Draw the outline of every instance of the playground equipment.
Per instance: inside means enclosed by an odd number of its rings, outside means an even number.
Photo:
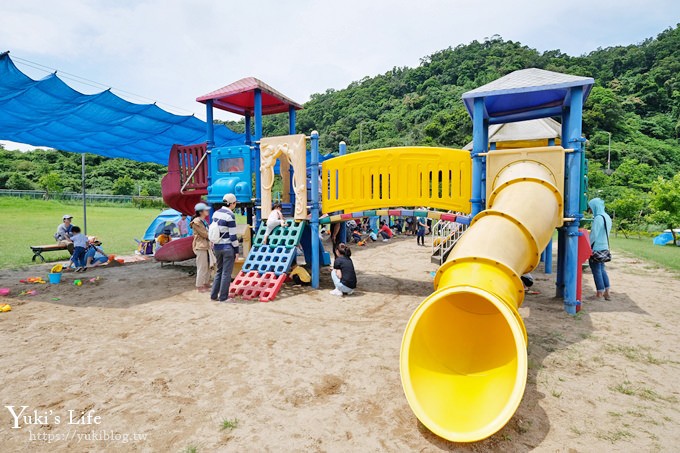
[[[450,252],[467,229],[468,224],[461,222],[458,218],[455,220],[440,219],[432,226],[432,247],[431,262],[438,265],[442,265],[446,260]]]
[[[592,79],[530,69],[515,72],[463,95],[463,99],[473,120],[472,223],[434,279],[436,291],[415,310],[405,330],[400,357],[402,383],[409,404],[422,423],[438,435],[452,441],[471,442],[486,438],[504,426],[518,408],[525,387],[527,371],[526,333],[518,311],[524,296],[520,276],[540,263],[542,247],[549,246],[553,230],[558,227],[558,260],[557,293],[564,298],[565,311],[574,314],[581,303],[577,298],[579,220],[585,207],[583,139],[581,135],[582,106],[593,83]],[[488,125],[558,115],[562,117],[562,143],[571,148],[553,147],[500,151],[488,150]]]
[[[312,269],[312,286],[318,289],[320,266],[328,262],[318,239],[319,225],[375,216],[418,216],[470,226],[464,234],[449,232],[440,241],[456,244],[440,254],[434,292],[415,310],[405,330],[400,355],[400,368],[404,392],[411,408],[424,425],[440,436],[451,441],[470,442],[487,438],[505,425],[521,402],[527,375],[527,335],[518,310],[525,296],[520,276],[544,261],[547,273],[552,265],[552,234],[558,228],[556,294],[564,300],[564,310],[572,315],[580,308],[579,267],[586,250],[579,255],[579,225],[585,206],[585,158],[581,133],[582,109],[594,80],[535,69],[517,71],[462,95],[473,122],[472,151],[427,147],[403,147],[364,151],[348,155],[342,142],[338,158],[323,158],[319,153],[318,132],[308,137],[295,134],[295,110],[301,107],[256,79],[245,79],[197,99],[209,106],[206,147],[174,147],[169,158],[178,162],[169,166],[167,201],[182,205],[178,200],[207,195],[209,200],[219,200],[227,190],[248,206],[248,223],[255,227],[271,207],[271,191],[276,175],[281,175],[284,202],[292,218],[286,228],[275,229],[267,246],[262,245],[262,226],[253,240],[255,244],[233,286],[233,295],[269,301],[276,295],[291,264],[298,244],[302,244]],[[216,151],[212,145],[212,106],[246,115],[246,144]],[[548,131],[497,149],[495,143],[489,143],[489,126],[561,116],[561,135],[550,121],[542,122]],[[262,139],[262,114],[288,111],[290,136]],[[423,206],[472,214],[466,215],[395,207]],[[255,135],[251,141],[250,114],[255,113]],[[255,169],[255,185],[247,168]],[[277,169],[275,160],[285,157]]]
[[[450,440],[471,441],[482,439],[492,434],[505,425],[520,403],[525,386],[527,366],[526,334],[518,309],[523,300],[524,294],[520,276],[534,269],[539,263],[540,253],[549,242],[554,228],[562,225],[562,199],[564,171],[564,149],[556,147],[494,152],[487,157],[488,174],[492,175],[486,209],[478,214],[435,276],[435,292],[416,309],[405,331],[401,355],[401,375],[407,398],[418,418],[435,433]]]

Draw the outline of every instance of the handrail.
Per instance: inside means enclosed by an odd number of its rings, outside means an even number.
[[[180,193],[184,193],[184,191],[186,187],[192,179],[194,176],[196,172],[204,160],[208,155],[211,152],[207,151],[201,156],[201,157],[186,180],[182,186],[180,190]]]

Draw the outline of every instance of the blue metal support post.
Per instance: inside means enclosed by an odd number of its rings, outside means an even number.
[[[577,280],[579,223],[582,216],[580,211],[581,165],[583,148],[582,129],[583,87],[575,87],[570,90],[569,105],[568,135],[563,139],[569,148],[573,149],[572,153],[567,154],[565,169],[567,177],[565,188],[565,206],[566,216],[575,220],[565,222],[566,227],[564,273],[564,310],[570,314],[575,314],[577,305],[576,292]]]
[[[318,179],[319,169],[319,135],[317,131],[311,132],[311,157],[310,161],[311,181],[311,221],[310,225],[311,231],[312,265],[312,288],[319,288],[320,268],[319,229],[319,184]]]
[[[255,206],[256,216],[256,224],[259,224],[261,217],[261,209],[256,208],[261,204],[261,197],[260,150],[260,146],[259,142],[262,137],[262,126],[263,122],[262,113],[262,94],[260,89],[256,89],[254,92],[254,121],[255,125],[254,136],[255,145],[254,150],[254,164],[256,192]]]
[[[206,123],[207,127],[206,134],[207,149],[209,150],[213,148],[215,144],[214,139],[214,131],[213,108],[213,100],[208,100],[206,103]]]
[[[214,130],[213,107],[213,100],[208,100],[206,103],[206,149],[209,154],[213,148],[215,144],[214,139]],[[207,170],[207,181],[209,187],[212,183],[211,172]],[[209,165],[212,163],[209,162],[205,165]],[[212,217],[212,211],[211,214]]]
[[[471,154],[472,162],[472,197],[470,201],[472,205],[471,212],[472,218],[484,209],[484,196],[485,188],[483,187],[484,167],[483,157],[478,154],[488,152],[488,121],[485,121],[484,116],[485,109],[484,102],[484,98],[474,98],[474,104],[473,127],[473,146]]]
[[[347,146],[345,142],[344,141],[340,141],[342,142],[339,142],[339,146],[338,151],[339,151],[339,155],[342,156],[347,154]]]
[[[556,282],[556,297],[560,298],[564,298],[565,272],[565,258],[566,236],[566,224],[558,229],[557,271]],[[563,147],[568,149],[569,132],[570,108],[567,106],[563,108],[561,118],[562,122],[561,133]],[[568,217],[567,200],[569,188],[569,174],[567,164],[569,155],[565,155],[565,164],[564,207],[563,216]]]
[[[293,136],[296,132],[296,112],[295,108],[291,105],[289,107],[289,134]]]
[[[552,274],[552,258],[553,256],[552,251],[553,243],[553,239],[551,238],[546,248],[545,248],[543,256],[544,256],[544,268],[545,274]]]
[[[247,145],[251,145],[252,143],[251,130],[251,117],[249,113],[244,114],[245,130],[245,144]]]

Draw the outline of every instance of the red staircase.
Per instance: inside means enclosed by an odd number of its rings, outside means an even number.
[[[203,196],[207,195],[208,177],[207,149],[206,143],[185,146],[175,145],[171,149],[168,162],[168,173],[162,178],[161,185],[163,198],[166,204],[176,210],[188,215],[194,214],[194,206],[201,201]]]

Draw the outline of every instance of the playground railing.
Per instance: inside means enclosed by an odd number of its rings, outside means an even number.
[[[432,261],[437,264],[441,264],[445,261],[446,257],[467,229],[468,225],[459,223],[454,221],[443,220],[439,220],[432,226]]]

